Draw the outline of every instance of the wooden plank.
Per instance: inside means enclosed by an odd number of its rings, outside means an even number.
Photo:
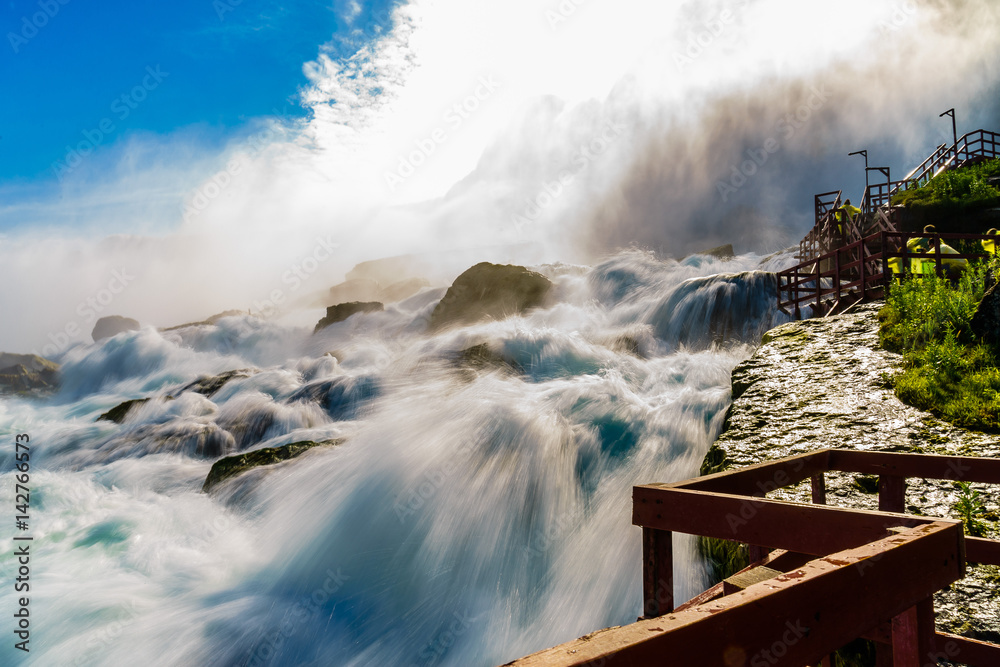
[[[932,523],[937,519],[931,518],[816,505],[808,505],[675,488],[664,485],[633,486],[633,525],[737,541],[814,555],[823,555],[861,545],[884,537],[889,526],[910,527]]]
[[[905,477],[915,477],[931,479],[948,479],[960,481],[1000,484],[1000,459],[990,458],[878,452],[862,452],[850,450],[828,449],[829,469],[838,471],[880,475],[889,474]]]
[[[965,539],[967,561],[972,563],[996,565],[1000,565],[1000,541],[983,538],[967,537]]]
[[[672,484],[669,486],[688,489],[747,495],[770,492],[805,480],[828,469],[828,449],[816,452],[797,455],[753,465],[733,471],[725,471]]]
[[[956,556],[961,540],[961,527],[953,522],[936,522],[893,537],[808,562],[803,568],[692,609],[615,628],[605,629],[507,664],[513,667],[629,666],[634,667],[664,664],[715,666],[766,664],[778,667],[796,667],[813,664],[884,620],[895,616],[961,577],[962,563]]]
[[[1000,664],[1000,646],[943,632],[936,632],[936,645],[932,653],[928,658],[928,662],[935,665],[938,658],[969,665],[976,667],[992,667]]]

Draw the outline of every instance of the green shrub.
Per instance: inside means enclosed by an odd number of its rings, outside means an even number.
[[[942,207],[958,209],[976,208],[1000,203],[1000,190],[989,184],[989,178],[1000,174],[1000,158],[963,168],[945,172],[933,178],[921,187],[911,188],[892,197],[892,204],[915,208],[926,207]]]
[[[880,312],[880,340],[884,348],[902,353],[904,372],[894,378],[895,394],[904,402],[934,414],[961,427],[1000,433],[1000,371],[997,367],[998,352],[979,341],[971,330],[971,320],[982,297],[987,264],[973,261],[957,283],[935,276],[909,277],[890,288],[885,307]]]
[[[979,492],[971,487],[969,483],[959,482],[958,486],[960,491],[958,499],[951,507],[959,516],[963,523],[966,534],[976,537],[982,537],[986,535],[987,526],[981,518],[987,512],[980,498]]]

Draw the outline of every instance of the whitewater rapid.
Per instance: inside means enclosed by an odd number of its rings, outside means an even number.
[[[762,333],[785,319],[775,311],[773,280],[755,254],[725,262],[701,255],[676,263],[633,250],[593,266],[551,265],[532,267],[555,282],[553,305],[519,317],[427,334],[427,321],[444,288],[428,289],[379,313],[360,314],[320,332],[247,316],[174,331],[145,329],[67,351],[60,359],[64,383],[58,394],[42,400],[0,398],[3,487],[13,499],[13,434],[30,433],[32,444],[32,652],[26,657],[8,639],[0,643],[0,663],[42,665],[495,665],[606,626],[633,622],[641,613],[640,530],[630,524],[632,484],[674,481],[695,475],[729,407],[731,369],[751,354]],[[295,460],[247,472],[205,494],[201,484],[220,453],[343,437],[344,445],[312,449]],[[680,600],[699,592],[707,577],[691,539],[678,537],[675,573]],[[458,367],[462,350],[484,343],[522,372]],[[211,397],[178,389],[199,377],[236,369],[258,371],[232,380]],[[149,400],[120,425],[95,418],[125,400],[171,394],[174,400]],[[3,552],[3,609],[15,609],[12,549]]]

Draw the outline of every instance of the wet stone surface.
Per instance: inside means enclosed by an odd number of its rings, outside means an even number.
[[[956,428],[927,413],[900,403],[887,380],[900,371],[901,356],[879,348],[877,312],[880,304],[866,304],[840,316],[792,322],[767,332],[758,351],[732,372],[733,401],[724,431],[706,461],[725,459],[724,466],[734,468],[825,448],[992,457],[1000,456],[1000,437]],[[1000,567],[970,565],[967,577],[935,596],[938,629],[1000,643]],[[960,517],[952,507],[959,495],[954,481],[909,479],[906,492],[907,513],[956,519]],[[877,478],[844,473],[826,474],[827,504],[877,510]],[[1000,507],[1000,487],[974,484],[986,506],[987,538],[1000,539],[997,520]],[[768,494],[769,498],[809,503],[809,482]]]

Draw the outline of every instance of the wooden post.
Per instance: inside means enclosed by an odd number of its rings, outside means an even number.
[[[833,280],[834,294],[834,303],[839,304],[841,296],[841,278],[840,255],[841,249],[836,249],[834,257],[834,276]]]
[[[882,474],[879,478],[879,511],[902,513],[905,511],[905,491],[906,481],[904,477]]]
[[[936,275],[940,278],[944,277],[944,274],[942,264],[941,251],[940,247],[941,241],[940,236],[936,236],[934,240],[935,242],[935,253]]]
[[[812,502],[815,504],[825,505],[826,503],[825,477],[823,473],[820,473],[812,476],[811,480]]]
[[[866,301],[867,293],[866,264],[864,256],[864,243],[862,240],[861,242],[858,255],[860,264],[861,296],[862,301]]]
[[[661,616],[674,610],[673,581],[672,532],[644,527],[642,531],[643,543],[643,578],[644,616],[650,618]]]
[[[933,610],[933,602],[932,598],[923,601],[892,619],[892,643],[893,667],[922,667],[925,663],[926,658],[932,654],[934,646],[933,636],[935,632]]]

